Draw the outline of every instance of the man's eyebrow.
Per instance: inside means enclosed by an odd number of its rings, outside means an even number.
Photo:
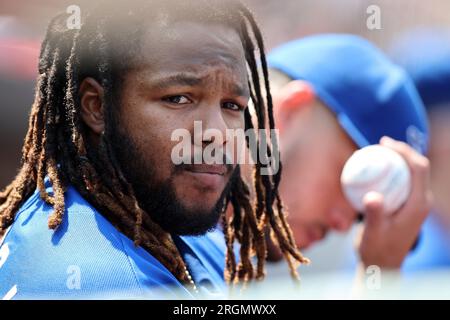
[[[158,89],[163,89],[174,86],[197,86],[201,85],[206,82],[206,78],[186,73],[181,73],[172,75],[155,79],[154,84]],[[233,84],[231,88],[231,92],[233,95],[247,97],[250,95],[248,86],[242,86],[238,84]]]
[[[165,77],[162,77],[155,80],[155,86],[161,89],[167,88],[173,86],[197,86],[201,84],[204,80],[201,78],[196,76],[183,73],[179,73],[181,74],[177,74]]]

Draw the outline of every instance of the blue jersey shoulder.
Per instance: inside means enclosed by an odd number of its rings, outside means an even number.
[[[134,246],[131,240],[121,233],[83,199],[74,188],[70,187],[66,193],[66,212],[62,223],[56,231],[50,230],[47,225],[47,219],[53,208],[42,201],[37,191],[27,200],[17,214],[14,222],[6,234],[0,249],[0,297],[22,299],[32,298],[53,299],[94,298],[142,298],[146,299],[193,298],[190,294],[172,274],[156,259],[143,248]],[[212,293],[219,293],[224,284],[222,276],[224,264],[224,246],[220,230],[200,237],[178,237],[182,251],[182,255],[187,258],[189,269],[195,270],[195,279],[213,287]]]

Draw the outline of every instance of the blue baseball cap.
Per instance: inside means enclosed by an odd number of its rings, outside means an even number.
[[[367,41],[357,36],[341,34],[327,34],[307,37],[287,43],[273,50],[268,56],[268,67],[279,70],[291,78],[297,80],[305,80],[313,86],[316,96],[329,108],[334,112],[340,125],[360,148],[373,144],[377,144],[382,136],[386,136],[409,143],[413,148],[422,153],[426,153],[428,140],[428,127],[425,109],[422,101],[411,79],[402,68],[394,64],[377,48]]]
[[[427,109],[444,106],[450,102],[450,30],[442,29],[434,29],[424,28],[411,31],[401,37],[391,48],[391,53],[393,60],[403,67],[408,72],[416,86],[419,93]]]

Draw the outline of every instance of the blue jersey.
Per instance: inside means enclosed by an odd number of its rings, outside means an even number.
[[[159,299],[195,298],[156,258],[140,246],[136,247],[130,239],[120,232],[90,205],[73,187],[69,187],[66,193],[66,210],[63,221],[56,231],[48,229],[47,220],[53,208],[44,202],[37,191],[26,201],[16,215],[15,220],[3,239],[0,248],[0,298],[11,299],[106,299],[126,298]],[[208,298],[224,298],[225,286],[223,275],[226,245],[221,230],[215,230],[203,236],[174,236],[174,240],[201,294]],[[51,186],[46,189],[51,191]]]

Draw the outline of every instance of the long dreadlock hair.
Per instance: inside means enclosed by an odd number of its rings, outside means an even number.
[[[125,177],[111,145],[111,121],[106,121],[104,134],[95,148],[87,142],[87,130],[80,116],[80,99],[78,94],[81,81],[87,77],[93,77],[104,87],[104,106],[112,106],[120,90],[121,76],[132,64],[125,57],[135,54],[146,23],[164,15],[173,21],[185,19],[225,24],[238,32],[245,52],[254,118],[247,107],[245,114],[245,129],[271,129],[275,128],[264,45],[261,33],[253,16],[247,7],[238,1],[202,0],[179,1],[143,0],[126,0],[105,3],[83,15],[81,29],[67,29],[67,14],[60,14],[51,21],[41,48],[36,92],[29,119],[29,127],[24,142],[20,169],[14,180],[0,194],[0,236],[13,223],[16,212],[31,194],[37,189],[45,202],[53,206],[54,210],[48,219],[48,228],[55,229],[61,224],[65,210],[65,191],[70,184],[118,229],[152,254],[180,281],[186,285],[189,281],[185,265],[170,235],[151,219],[140,207],[132,187]],[[299,277],[296,270],[298,263],[308,262],[298,250],[284,212],[278,189],[281,173],[281,163],[278,172],[272,175],[261,175],[264,160],[257,158],[253,173],[253,185],[248,185],[239,172],[226,199],[226,204],[231,203],[234,212],[230,217],[223,212],[222,219],[227,247],[225,278],[229,283],[240,283],[263,278],[266,249],[265,231],[268,227],[289,265],[293,277]],[[270,136],[270,144],[266,144],[266,157],[278,151],[276,136]],[[240,243],[240,259],[238,264],[233,249],[235,240]],[[47,175],[52,187],[53,193],[47,192],[44,181]],[[257,144],[260,149],[264,131],[258,130]],[[106,119],[111,120],[111,110],[105,107]],[[252,258],[256,254],[256,267],[252,263]],[[254,189],[255,197],[251,197],[250,189]]]

